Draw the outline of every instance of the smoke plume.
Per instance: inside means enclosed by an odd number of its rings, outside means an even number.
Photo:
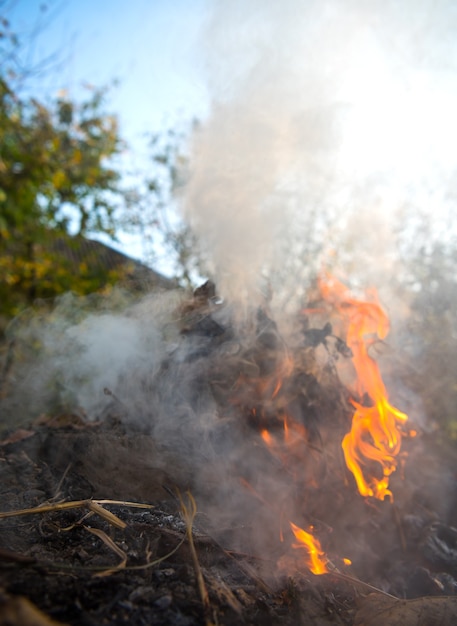
[[[225,297],[254,298],[261,274],[276,282],[275,290],[297,291],[299,281],[322,263],[337,265],[344,274],[385,283],[398,256],[398,231],[409,242],[414,236],[414,219],[421,212],[435,216],[436,237],[449,230],[450,209],[455,190],[457,128],[453,120],[457,102],[457,45],[454,34],[457,24],[457,8],[452,1],[387,1],[288,0],[284,2],[231,0],[211,2],[213,12],[206,26],[204,55],[214,107],[195,140],[191,181],[185,201],[185,215],[199,236],[211,272]]]

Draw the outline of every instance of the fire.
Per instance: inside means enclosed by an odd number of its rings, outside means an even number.
[[[291,418],[286,414],[279,416],[282,420],[282,431],[274,437],[268,429],[264,428],[260,431],[260,436],[272,453],[276,453],[285,452],[286,456],[280,458],[286,466],[287,464],[287,458],[298,444],[307,441],[307,435],[306,428]]]
[[[346,330],[345,341],[332,334],[332,323],[327,322],[323,328],[307,330],[313,348],[321,343],[327,347],[336,341],[337,351],[347,357],[351,356],[356,376],[351,399],[354,410],[351,430],[343,437],[342,446],[347,467],[353,473],[360,494],[382,500],[393,497],[389,487],[389,476],[395,471],[408,416],[391,405],[377,364],[368,351],[373,342],[384,339],[389,331],[389,320],[374,291],[367,300],[357,299],[346,286],[330,275],[325,275],[318,283],[323,298],[337,313]],[[317,487],[319,483],[319,462],[315,463],[316,453],[321,456],[322,450],[314,445],[312,437],[312,420],[306,421],[306,406],[296,400],[301,397],[301,372],[309,355],[290,351],[284,343],[278,341],[278,354],[268,353],[267,366],[259,358],[258,369],[261,374],[252,377],[242,372],[238,377],[231,396],[231,403],[242,407],[258,430],[259,438],[292,481],[300,486]],[[295,538],[294,549],[301,549],[307,567],[315,575],[327,574],[331,565],[311,527],[306,530],[289,521],[290,528]],[[270,494],[257,491],[242,481],[267,507]],[[341,562],[348,567],[352,562],[345,558]],[[306,314],[323,312],[307,309]],[[288,515],[285,507],[280,516]]]
[[[320,291],[325,300],[334,306],[347,322],[347,343],[353,354],[353,361],[357,377],[355,391],[359,400],[351,400],[355,410],[352,420],[351,431],[344,437],[342,445],[347,466],[354,476],[360,493],[364,496],[373,496],[381,500],[392,496],[389,486],[389,476],[395,471],[397,464],[396,458],[400,450],[402,438],[401,426],[408,420],[408,416],[391,405],[378,366],[368,352],[373,338],[384,339],[389,332],[389,318],[378,301],[376,292],[372,292],[370,301],[364,301],[354,298],[349,289],[335,278],[327,274],[319,280]],[[381,466],[382,479],[370,474],[368,468],[372,461]]]
[[[312,531],[315,529],[311,526],[306,531],[293,523],[289,520],[289,525],[298,543],[291,544],[293,548],[305,550],[307,554],[305,560],[306,565],[311,572],[316,575],[321,575],[330,572],[326,564],[329,562],[325,553],[322,549],[320,542],[317,538],[313,536]],[[241,484],[267,506],[270,506],[267,500],[264,499],[259,492],[254,489],[245,479],[240,479]],[[285,565],[287,569],[290,560],[287,556],[284,560],[281,558],[277,565]],[[284,541],[283,531],[281,526],[280,533],[280,542]],[[342,559],[347,566],[352,562],[348,559]]]
[[[311,572],[316,575],[328,573],[327,560],[324,553],[321,548],[320,541],[310,533],[290,522],[289,523],[292,531],[298,543],[292,545],[293,547],[299,549],[304,549],[308,552],[307,565]],[[313,530],[311,527],[309,530]]]
[[[267,429],[263,429],[261,433],[261,436],[266,445],[270,447],[273,445],[272,437],[268,430]]]

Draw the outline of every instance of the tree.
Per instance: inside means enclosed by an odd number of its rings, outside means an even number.
[[[75,266],[58,255],[56,240],[65,238],[69,246],[77,246],[81,237],[89,233],[105,233],[114,238],[116,226],[116,211],[123,199],[119,173],[112,165],[114,157],[124,148],[119,137],[116,118],[105,113],[103,109],[105,90],[91,89],[88,99],[78,104],[63,94],[46,105],[18,89],[18,75],[12,70],[6,45],[0,50],[0,315],[8,319],[37,297],[50,297],[70,289],[83,294],[95,290],[107,282],[108,272],[99,267],[94,271],[83,263],[75,275]],[[12,47],[18,46],[17,39],[8,34]],[[7,34],[8,23],[3,19],[4,39]],[[69,239],[70,233],[77,236]]]

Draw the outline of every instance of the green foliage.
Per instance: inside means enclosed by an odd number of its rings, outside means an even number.
[[[46,106],[34,98],[21,96],[12,87],[5,66],[0,63],[0,315],[8,319],[37,297],[50,297],[70,289],[83,294],[98,288],[114,278],[99,267],[95,273],[86,267],[75,268],[74,264],[65,261],[57,251],[55,243],[57,237],[66,237],[71,229],[79,235],[98,232],[114,236],[116,225],[115,211],[122,197],[119,174],[110,164],[122,148],[115,117],[103,113],[104,90],[92,90],[87,101],[77,104],[63,95]]]
[[[115,118],[100,113],[103,93],[95,92],[88,101],[79,106],[60,98],[48,108],[32,98],[23,102],[10,88],[4,78],[0,77],[0,141],[2,146],[0,167],[1,235],[6,238],[10,229],[22,228],[30,223],[31,217],[42,225],[67,231],[70,219],[77,221],[80,234],[95,230],[113,234],[114,228],[112,199],[107,192],[118,192],[119,174],[106,164],[108,160],[119,152],[121,147]]]

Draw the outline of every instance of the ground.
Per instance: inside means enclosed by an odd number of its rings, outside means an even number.
[[[143,436],[136,440],[114,427],[74,423],[46,424],[10,433],[1,446],[0,476],[3,510],[18,513],[1,519],[0,576],[0,625],[49,626],[57,624],[80,626],[118,625],[141,626],[156,624],[190,626],[199,624],[242,625],[353,625],[361,626],[431,624],[452,625],[457,618],[457,598],[445,596],[410,600],[399,600],[337,572],[318,577],[303,569],[287,573],[278,570],[276,562],[228,549],[205,530],[209,526],[203,513],[192,514],[192,497],[187,494],[184,474],[180,485],[175,482],[179,472],[171,474],[145,463],[140,449],[135,461],[127,465],[125,451],[154,444]],[[108,446],[112,455],[101,454]],[[100,465],[97,458],[106,460]]]
[[[58,396],[62,363],[70,367],[77,355],[72,343],[66,345],[59,334],[59,359],[37,358],[33,340],[20,343],[30,367],[23,370],[4,364],[0,448],[0,626],[121,626],[267,625],[290,626],[450,626],[457,623],[457,532],[456,445],[440,440],[439,433],[421,431],[413,438],[406,431],[397,469],[389,478],[394,500],[362,497],[345,461],[341,445],[355,409],[342,375],[352,371],[351,351],[328,323],[296,326],[290,347],[265,311],[256,313],[256,332],[236,338],[228,311],[211,302],[211,292],[197,290],[194,300],[180,307],[175,329],[167,320],[162,330],[168,347],[151,377],[150,348],[147,344],[146,371],[130,364],[112,390],[100,385],[96,395],[106,401],[93,415],[59,402],[54,410],[39,408],[47,393]],[[326,574],[314,575],[307,564],[308,552],[292,533],[295,524],[320,539]],[[10,352],[21,365],[21,351],[13,342]],[[370,407],[369,398],[362,396],[357,403]],[[93,382],[89,373],[76,380]]]
[[[47,503],[49,509],[2,519],[0,583],[3,589],[3,614],[8,614],[17,598],[27,598],[48,617],[19,618],[1,623],[42,624],[58,623],[88,626],[103,624],[128,624],[134,626],[149,624],[190,625],[208,623],[231,624],[308,624],[311,617],[315,624],[352,624],[357,590],[345,581],[321,580],[306,572],[294,579],[275,573],[275,563],[261,562],[247,555],[229,552],[208,535],[198,529],[198,512],[193,522],[193,541],[209,599],[206,607],[203,603],[192,558],[183,508],[175,494],[166,490],[173,482],[163,471],[148,477],[149,499],[129,504],[133,496],[144,495],[144,482],[136,480],[127,502],[128,484],[120,482],[118,493],[107,487],[104,472],[113,470],[98,467],[90,482],[90,464],[81,467],[81,451],[96,447],[99,439],[109,437],[107,432],[96,427],[60,428],[42,426],[33,431],[17,431],[2,447],[0,470],[3,508],[9,511],[29,509]],[[103,505],[102,515],[93,511],[93,502],[101,494],[123,502]],[[105,508],[117,516],[113,521],[104,517]],[[111,443],[113,460],[121,448]],[[59,508],[64,500],[71,508]],[[130,467],[129,475],[140,470]],[[111,485],[117,483],[111,474]]]

